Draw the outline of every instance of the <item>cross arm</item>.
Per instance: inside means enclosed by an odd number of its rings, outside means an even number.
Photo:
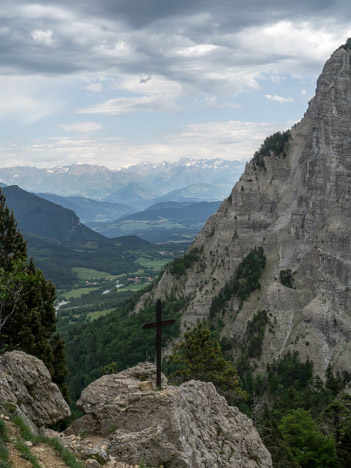
[[[166,326],[173,325],[175,322],[175,320],[171,319],[169,320],[163,320],[159,322],[146,323],[143,325],[142,326],[143,329],[148,329],[155,328],[159,326]]]

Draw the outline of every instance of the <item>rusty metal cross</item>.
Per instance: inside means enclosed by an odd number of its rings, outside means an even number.
[[[160,298],[157,302],[156,313],[156,322],[147,323],[142,326],[143,329],[157,328],[156,339],[156,387],[161,389],[161,335],[162,327],[172,325],[176,322],[172,319],[168,320],[162,320],[161,315],[161,302]]]

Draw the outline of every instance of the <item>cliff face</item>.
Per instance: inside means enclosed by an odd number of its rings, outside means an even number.
[[[180,278],[166,270],[154,293],[155,297],[164,298],[172,292],[187,299],[188,304],[183,314],[183,326],[208,318],[212,301],[232,278],[236,268],[253,248],[263,246],[267,262],[260,280],[261,288],[251,293],[242,305],[233,293],[220,314],[224,327],[220,333],[234,343],[242,342],[249,321],[261,310],[266,310],[268,319],[262,346],[261,365],[290,350],[298,350],[301,359],[312,358],[317,373],[323,373],[330,362],[338,370],[349,369],[351,364],[351,318],[349,306],[351,291],[351,131],[351,51],[341,47],[328,60],[317,83],[316,96],[311,100],[304,118],[291,129],[289,141],[285,146],[285,153],[263,156],[261,165],[254,159],[247,164],[243,175],[233,189],[231,195],[208,221],[192,245],[200,252],[199,257]],[[281,281],[281,270],[289,275],[290,269],[293,288],[284,286]]]

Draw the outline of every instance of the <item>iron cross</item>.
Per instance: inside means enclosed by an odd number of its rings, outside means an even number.
[[[157,328],[156,339],[156,387],[161,389],[161,335],[162,327],[172,325],[175,323],[175,320],[162,320],[161,315],[161,301],[159,298],[157,302],[156,313],[156,322],[147,323],[142,326],[143,329]]]

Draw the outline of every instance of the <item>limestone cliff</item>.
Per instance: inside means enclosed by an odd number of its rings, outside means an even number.
[[[304,118],[291,129],[288,140],[281,151],[260,152],[248,163],[242,176],[220,208],[208,221],[193,243],[192,252],[197,252],[195,259],[182,275],[174,274],[172,267],[164,273],[152,295],[164,298],[173,294],[186,298],[188,306],[183,311],[183,327],[208,318],[211,306],[225,285],[231,283],[236,269],[253,248],[263,246],[267,264],[259,281],[262,288],[254,290],[243,302],[233,293],[219,314],[224,324],[221,335],[233,343],[243,343],[248,324],[259,311],[266,311],[266,325],[261,354],[257,359],[263,364],[290,350],[298,350],[302,359],[313,359],[316,371],[322,374],[330,362],[336,370],[349,369],[351,364],[351,319],[350,312],[351,284],[351,52],[348,44],[334,52],[325,65],[317,84],[316,95],[310,102]],[[139,303],[137,308],[142,307],[146,296]],[[240,354],[240,347],[233,353]],[[281,281],[285,274],[287,281]]]

